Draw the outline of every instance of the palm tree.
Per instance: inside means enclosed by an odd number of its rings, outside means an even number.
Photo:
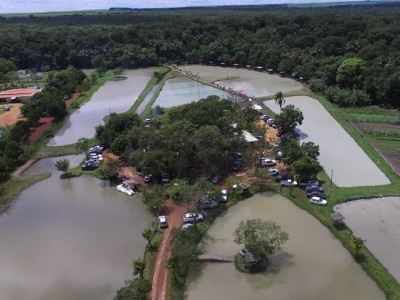
[[[360,238],[354,237],[356,238],[353,238],[352,242],[351,247],[354,251],[356,256],[358,255],[359,251],[363,248],[364,244],[364,241]]]
[[[137,258],[139,259],[133,261],[133,265],[134,275],[139,275],[142,280],[143,278],[143,277],[146,265],[144,260],[140,258]]]
[[[283,96],[283,93],[280,91],[276,93],[273,97],[274,100],[276,104],[278,104],[280,106],[280,110],[282,111],[282,107],[285,103],[286,102]]]
[[[142,233],[142,236],[146,239],[148,243],[146,247],[152,247],[151,240],[154,234],[154,231],[150,228],[145,228]]]

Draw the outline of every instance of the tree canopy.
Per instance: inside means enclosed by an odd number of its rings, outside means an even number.
[[[234,241],[238,244],[243,245],[251,252],[256,255],[274,254],[277,249],[287,241],[289,237],[287,233],[282,230],[280,226],[271,221],[267,221],[259,219],[249,219],[251,220],[241,221],[239,225],[236,229],[234,233]]]

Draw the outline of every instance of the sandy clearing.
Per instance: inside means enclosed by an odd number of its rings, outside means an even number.
[[[329,176],[333,171],[333,182],[340,187],[368,186],[383,185],[390,184],[389,180],[385,175],[374,163],[357,144],[326,110],[318,101],[310,97],[304,96],[286,97],[286,105],[293,104],[303,112],[304,118],[303,124],[299,128],[301,132],[301,140],[306,141],[312,141],[320,146],[320,153],[319,161]],[[269,100],[264,102],[266,106],[275,112],[279,112],[279,106],[275,104],[273,100]]]
[[[0,109],[3,110],[3,107],[7,106],[10,107],[10,111],[5,112],[1,114],[0,115],[0,127],[13,126],[19,121],[21,113],[20,112],[20,108],[22,105],[22,103],[12,103],[8,104],[0,105]]]
[[[386,197],[384,198],[362,199],[341,204],[335,207],[334,210],[342,213],[345,217],[345,222],[351,229],[354,235],[365,240],[365,245],[400,283],[400,197]]]

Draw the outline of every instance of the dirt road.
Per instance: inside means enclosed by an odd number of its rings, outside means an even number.
[[[167,299],[169,272],[166,266],[167,262],[171,255],[171,251],[170,244],[172,236],[171,237],[171,232],[173,228],[179,228],[181,225],[184,213],[186,212],[186,208],[179,206],[175,205],[172,201],[168,200],[166,205],[167,207],[167,214],[169,226],[165,231],[160,245],[158,251],[155,262],[152,283],[152,290],[150,294],[149,299],[154,300],[165,300]]]

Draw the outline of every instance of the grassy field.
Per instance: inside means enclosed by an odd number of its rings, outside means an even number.
[[[71,15],[79,14],[84,15],[92,15],[109,13],[113,13],[113,11],[111,11],[104,9],[100,9],[98,10],[89,10],[69,11],[65,11],[45,12],[25,13],[8,13],[0,14],[0,16],[7,18],[16,17],[23,17],[34,16],[41,17]]]

